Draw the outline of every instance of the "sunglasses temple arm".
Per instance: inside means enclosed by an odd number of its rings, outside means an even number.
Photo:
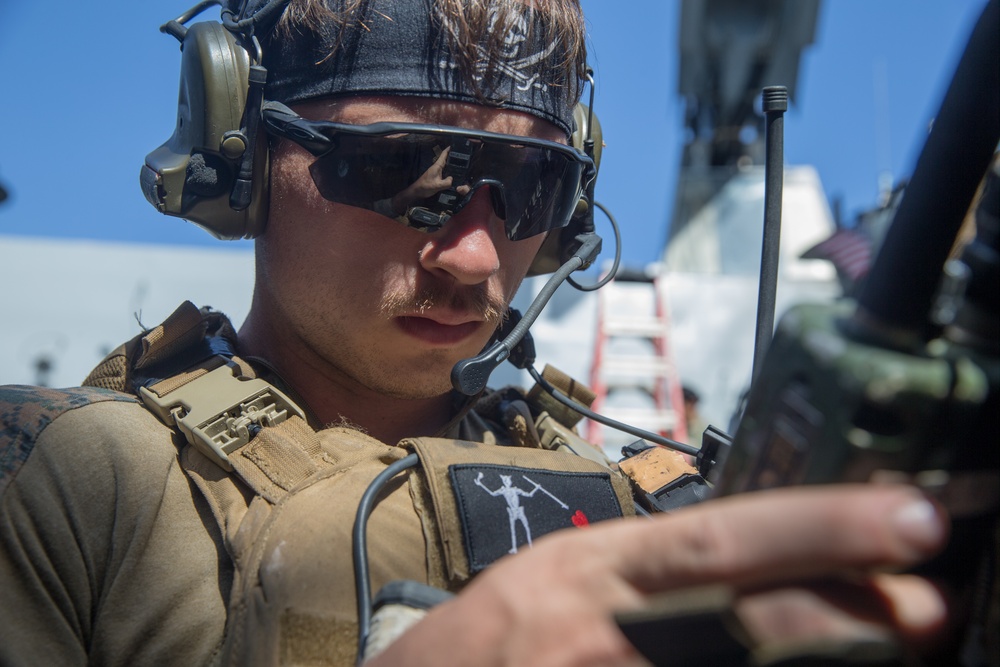
[[[273,101],[264,101],[262,115],[265,125],[273,134],[297,142],[316,157],[330,148],[331,139],[327,136],[313,130],[308,120],[304,119],[282,103]]]
[[[455,390],[467,396],[475,396],[484,390],[491,374],[503,361],[507,360],[526,334],[556,290],[574,271],[589,266],[600,252],[602,239],[594,233],[577,235],[580,246],[570,259],[557,270],[542,288],[520,320],[503,339],[497,341],[485,351],[474,357],[459,361],[452,369],[451,380]],[[523,369],[535,359],[516,359],[515,365]]]

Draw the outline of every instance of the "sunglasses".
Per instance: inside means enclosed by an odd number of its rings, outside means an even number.
[[[328,201],[372,210],[420,231],[434,232],[464,207],[483,186],[487,186],[494,213],[504,221],[507,238],[516,241],[567,226],[586,187],[597,173],[592,159],[569,146],[546,140],[436,125],[386,122],[360,126],[333,122],[306,120],[280,104],[267,102],[262,113],[268,133],[294,141],[316,157],[309,170],[318,192]]]

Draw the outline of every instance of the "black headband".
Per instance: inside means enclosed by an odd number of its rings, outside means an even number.
[[[362,4],[363,13],[342,30],[337,23],[326,24],[318,35],[304,29],[265,41],[264,63],[268,70],[267,98],[289,104],[317,98],[356,94],[417,96],[496,105],[502,108],[526,112],[558,125],[568,136],[573,130],[573,111],[581,91],[581,83],[574,77],[568,80],[561,74],[565,53],[563,47],[548,35],[535,14],[527,10],[507,27],[504,48],[489,81],[482,76],[487,57],[480,46],[481,60],[477,59],[474,83],[463,75],[451,50],[447,31],[454,29],[451,20],[433,8],[433,0],[373,0]]]

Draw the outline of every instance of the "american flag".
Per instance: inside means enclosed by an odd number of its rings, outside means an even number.
[[[852,284],[856,283],[867,274],[871,263],[872,247],[871,240],[863,233],[855,229],[838,228],[831,237],[819,243],[803,253],[801,258],[808,259],[824,259],[832,262],[840,274]]]

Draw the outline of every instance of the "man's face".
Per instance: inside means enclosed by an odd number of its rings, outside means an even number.
[[[268,310],[293,353],[344,388],[404,398],[428,398],[449,391],[451,367],[459,360],[479,353],[489,339],[543,241],[544,234],[514,242],[506,238],[502,221],[494,214],[486,188],[482,188],[468,205],[434,233],[419,232],[374,212],[327,201],[320,196],[307,170],[314,158],[291,141],[281,141],[274,151],[271,175],[271,209],[266,233],[258,242],[258,291],[264,293]],[[560,141],[565,139],[556,126],[527,114],[472,105],[410,98],[362,97],[336,101],[314,101],[295,108],[303,117],[358,124],[386,121],[436,123]]]

